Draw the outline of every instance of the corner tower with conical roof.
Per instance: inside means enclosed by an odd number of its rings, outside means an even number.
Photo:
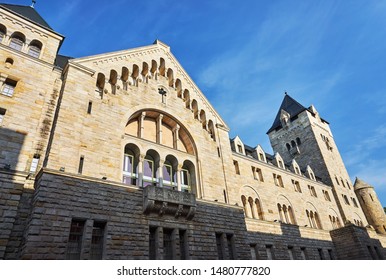
[[[367,225],[366,219],[362,210],[357,202],[355,194],[347,171],[337,147],[328,122],[321,117],[313,105],[306,108],[286,93],[272,126],[267,133],[269,137],[274,152],[280,154],[285,162],[290,163],[294,158],[305,175],[307,174],[306,169],[311,168],[315,174],[315,178],[310,178],[320,181],[332,187],[333,194],[340,211],[341,216],[345,222],[349,222]]]
[[[370,225],[374,227],[375,230],[379,233],[386,234],[386,216],[383,209],[381,204],[373,187],[357,177],[354,185],[354,189],[359,201],[362,208]]]

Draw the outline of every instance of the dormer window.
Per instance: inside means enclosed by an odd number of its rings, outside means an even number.
[[[237,146],[238,152],[242,154],[243,152],[242,146],[239,144]]]

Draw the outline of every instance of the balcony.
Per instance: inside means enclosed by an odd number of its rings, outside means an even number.
[[[154,213],[160,216],[166,215],[173,216],[176,218],[182,217],[188,220],[193,219],[196,209],[196,202],[195,195],[191,193],[178,191],[172,189],[162,188],[154,186],[148,185],[143,190],[143,212],[148,215]]]

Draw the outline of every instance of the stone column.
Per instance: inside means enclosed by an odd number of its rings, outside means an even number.
[[[146,155],[142,155],[142,153],[139,157],[139,160],[137,169],[138,169],[137,173],[138,175],[137,186],[142,187],[143,185],[143,180],[144,164],[144,160]]]
[[[162,122],[163,116],[164,115],[160,114],[157,119],[157,140],[156,140],[158,144],[162,144]]]
[[[159,162],[159,166],[157,171],[156,174],[158,174],[158,186],[162,188],[163,186],[163,172],[164,160],[160,160]]]
[[[142,112],[140,117],[139,118],[138,135],[139,138],[143,138],[144,136],[144,121],[146,114],[146,112]]]
[[[181,183],[181,177],[182,173],[181,175],[182,166],[180,165],[178,165],[177,170],[176,178],[177,182],[177,190],[180,191],[182,190]]]
[[[173,148],[178,150],[180,145],[179,136],[179,131],[180,127],[177,123],[176,125],[173,129]]]

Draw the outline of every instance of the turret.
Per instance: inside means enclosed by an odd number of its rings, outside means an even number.
[[[370,225],[374,227],[375,230],[379,233],[386,234],[386,217],[382,206],[379,200],[373,187],[357,177],[354,185],[354,189],[365,215]]]

